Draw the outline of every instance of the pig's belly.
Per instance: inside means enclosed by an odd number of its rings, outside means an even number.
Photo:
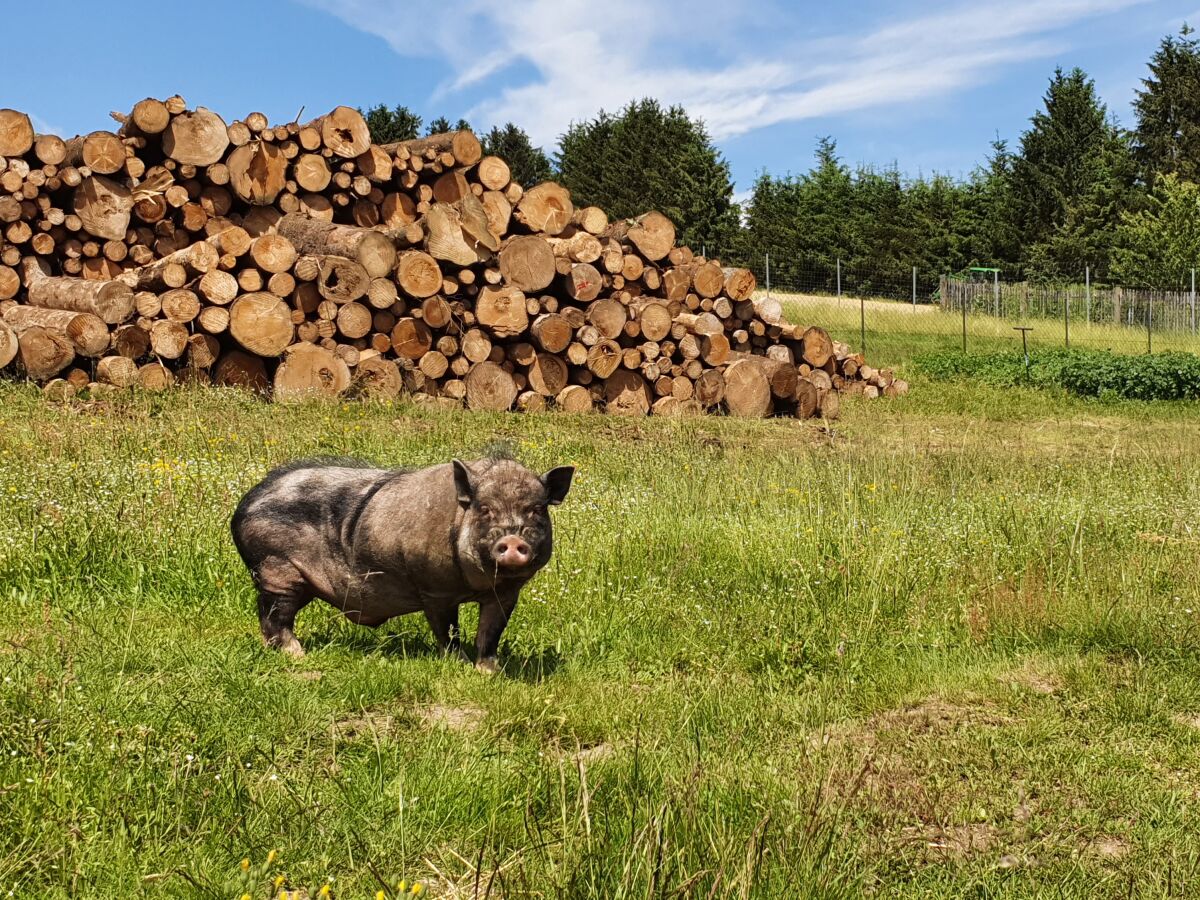
[[[328,579],[331,590],[316,592],[325,600],[343,611],[347,618],[358,624],[377,625],[397,616],[420,611],[424,608],[419,592],[407,578],[397,577],[389,573],[371,572],[365,574],[345,573],[338,577]]]

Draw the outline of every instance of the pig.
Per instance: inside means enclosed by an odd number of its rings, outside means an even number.
[[[574,466],[556,466],[540,477],[504,454],[467,462],[458,460],[421,469],[380,469],[351,459],[301,460],[274,469],[242,498],[231,520],[232,538],[257,587],[259,622],[264,643],[296,657],[305,653],[294,633],[295,615],[312,600],[319,597],[342,611],[354,623],[375,627],[399,615],[423,611],[440,649],[464,659],[458,628],[460,604],[476,602],[480,609],[476,639],[476,669],[489,674],[498,672],[497,647],[525,583],[552,558],[552,526],[548,508],[563,503],[573,480]]]

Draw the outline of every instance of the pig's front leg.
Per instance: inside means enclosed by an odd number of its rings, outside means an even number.
[[[459,619],[459,608],[457,603],[425,605],[424,613],[440,649],[444,654],[456,656],[463,660],[467,658],[461,647]]]
[[[517,604],[518,592],[512,592],[507,594],[501,594],[480,603],[479,623],[476,638],[477,657],[475,667],[479,671],[490,675],[499,672],[497,656],[498,646],[503,632]]]

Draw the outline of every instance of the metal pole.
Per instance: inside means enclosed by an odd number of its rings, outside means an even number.
[[[912,303],[915,308],[917,302],[917,267],[913,265],[912,272]]]
[[[1085,266],[1085,309],[1086,321],[1090,326],[1091,289],[1090,286],[1090,265]]]
[[[769,251],[765,255],[765,263],[766,291],[768,298],[771,292],[770,281],[770,272]]]
[[[1070,348],[1069,323],[1070,290],[1068,289],[1064,294],[1064,338],[1066,350]]]
[[[962,348],[964,355],[967,351],[967,298],[968,292],[965,284],[962,293]]]
[[[841,274],[840,257],[838,257],[836,261],[836,288],[837,296],[840,300],[842,294],[841,285]]]
[[[862,349],[863,354],[867,354],[867,349],[865,333],[865,300],[860,291],[860,334]]]
[[[1152,351],[1152,295],[1147,292],[1147,311],[1146,316],[1147,338],[1147,353],[1151,355]]]

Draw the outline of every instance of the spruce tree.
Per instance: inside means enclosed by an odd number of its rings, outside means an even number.
[[[1186,23],[1178,36],[1165,37],[1149,63],[1150,75],[1142,81],[1143,88],[1137,92],[1133,105],[1137,121],[1135,132],[1135,153],[1144,179],[1150,183],[1158,174],[1175,173],[1188,180],[1200,181],[1200,42]]]
[[[501,157],[509,166],[512,178],[523,186],[532,186],[552,178],[554,173],[549,159],[541,148],[534,147],[527,133],[510,121],[502,128],[494,127],[482,139],[484,154]]]
[[[1133,199],[1133,172],[1129,141],[1108,118],[1106,108],[1096,95],[1094,83],[1080,68],[1067,73],[1057,69],[1044,99],[1044,109],[1036,113],[1021,140],[1021,152],[1013,161],[1012,179],[1015,220],[1025,237],[1023,248],[1032,276],[1058,279],[1082,277],[1085,265],[1103,269],[1107,265],[1113,229],[1119,215]]]
[[[629,104],[616,115],[601,111],[595,119],[572,125],[560,140],[557,162],[561,180],[571,191],[576,204],[601,206],[613,217],[633,217],[654,208],[671,218],[679,230],[679,239],[696,249],[722,250],[733,242],[739,225],[729,167],[713,145],[702,123],[689,117],[681,106],[665,108],[652,98]]]
[[[413,139],[419,135],[422,119],[405,106],[399,105],[389,110],[384,104],[379,104],[364,112],[359,108],[367,123],[372,142],[379,144],[384,144]]]

